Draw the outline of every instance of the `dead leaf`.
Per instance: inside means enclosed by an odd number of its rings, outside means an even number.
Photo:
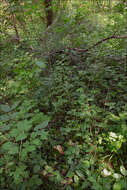
[[[72,178],[66,178],[60,183],[63,184],[67,184],[65,185],[70,184],[73,182]]]
[[[57,151],[58,150],[59,153],[63,155],[64,155],[64,153],[61,145],[58,145],[54,147]]]

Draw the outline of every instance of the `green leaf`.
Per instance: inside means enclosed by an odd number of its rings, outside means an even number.
[[[36,186],[40,186],[43,182],[42,183],[42,179],[40,179],[39,175],[33,175],[30,180],[30,185],[32,185],[32,186],[36,184]]]
[[[20,101],[18,101],[14,102],[15,103],[11,106],[11,110],[13,110],[19,105]]]
[[[121,113],[119,114],[120,118],[120,119],[125,120],[127,119],[127,112],[123,112],[125,113]]]
[[[83,174],[80,170],[76,170],[76,174],[83,179],[84,179],[84,175]]]
[[[10,114],[10,117],[12,120],[16,120],[16,118],[19,113],[20,112],[14,112]]]
[[[37,132],[32,132],[30,136],[32,138],[30,139],[34,139],[41,133],[39,131]]]
[[[21,150],[20,155],[22,160],[24,160],[27,156],[27,152],[28,152],[25,148]]]
[[[10,142],[7,142],[3,144],[2,148],[10,154],[17,154],[19,151],[18,144]]]
[[[74,176],[74,173],[70,170],[69,170],[66,176],[66,177],[70,178]]]
[[[8,121],[10,120],[10,119],[9,115],[5,114],[0,116],[0,121],[5,121],[3,122]]]
[[[74,175],[74,182],[77,184],[79,181],[79,177],[76,175]]]
[[[48,126],[49,120],[48,120],[46,121],[45,121],[42,123],[36,126],[34,130],[37,130],[42,129]]]
[[[122,188],[122,184],[120,182],[116,182],[113,186],[113,190],[121,190]]]
[[[10,132],[10,136],[13,137],[17,138],[16,137],[20,134],[20,131],[17,129],[12,129]]]
[[[0,110],[4,112],[8,112],[12,110],[11,109],[9,105],[0,104]]]
[[[82,189],[84,189],[88,187],[89,185],[90,184],[86,181],[82,183]]]
[[[26,147],[26,150],[29,152],[33,152],[36,148],[34,145],[30,145]]]
[[[88,179],[90,182],[95,183],[96,183],[96,179],[94,177],[90,176],[89,175]]]
[[[66,188],[66,190],[73,190],[71,186],[69,185],[67,185]]]
[[[32,127],[32,125],[30,121],[26,120],[22,121],[21,121],[17,123],[17,128],[21,131],[29,131]]]
[[[48,132],[47,132],[43,130],[41,130],[41,137],[39,137],[43,140],[47,140],[48,136]]]
[[[116,122],[120,121],[120,117],[117,116],[113,114],[111,114],[111,118],[110,119],[115,122]]]
[[[11,128],[12,124],[7,124],[9,125],[4,125],[0,127],[0,131],[2,132],[10,130],[10,126]]]
[[[41,61],[37,61],[36,63],[40,68],[45,69],[46,68],[46,64],[45,63]]]
[[[32,145],[33,144],[38,146],[41,145],[41,141],[38,139],[36,139],[32,141]]]
[[[90,167],[90,161],[86,160],[84,160],[83,163],[83,168],[87,168],[86,169]]]
[[[16,141],[20,141],[26,139],[27,138],[27,134],[25,133],[21,133],[23,134],[19,134],[16,138]]]
[[[25,132],[18,129],[12,129],[10,132],[10,136],[15,138],[16,141],[20,141],[26,139],[28,134],[27,133],[23,133]]]

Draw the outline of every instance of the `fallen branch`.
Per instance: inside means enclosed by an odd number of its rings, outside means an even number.
[[[126,39],[127,37],[127,36],[117,36],[113,35],[110,37],[108,37],[99,41],[93,45],[86,49],[82,49],[74,48],[72,49],[80,52],[86,52],[100,44],[108,40],[113,39]]]
[[[63,52],[64,54],[65,50],[73,50],[79,52],[87,52],[91,49],[106,41],[112,39],[127,39],[127,36],[120,36],[112,35],[112,36],[105,38],[99,41],[93,45],[86,49],[72,48],[68,48],[68,47],[62,50],[60,50],[53,52],[49,52],[48,55],[50,55],[58,53],[62,53]]]

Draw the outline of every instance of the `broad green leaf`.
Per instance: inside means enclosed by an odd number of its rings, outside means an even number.
[[[17,129],[12,129],[9,134],[10,134],[10,136],[15,138],[22,132]]]
[[[12,110],[11,109],[9,105],[0,104],[0,110],[4,112],[8,112]]]
[[[127,112],[123,112],[125,113],[121,113],[119,114],[120,118],[120,119],[125,120],[127,119]]]
[[[19,153],[19,149],[18,146],[15,145],[15,147],[14,145],[12,149],[11,147],[8,153],[11,154],[18,154]]]
[[[25,133],[20,133],[15,139],[16,141],[20,141],[26,139],[27,138],[27,134]]]
[[[45,69],[46,68],[46,64],[45,63],[41,61],[37,61],[36,63],[40,68]]]
[[[9,115],[5,114],[0,116],[0,121],[5,121],[3,122],[8,121],[10,120],[10,119]]]
[[[20,130],[16,129],[12,129],[9,134],[10,134],[10,136],[15,138],[16,141],[20,141],[26,139],[27,138],[27,134],[22,131],[22,133]]]
[[[9,125],[4,125],[0,127],[0,131],[2,132],[10,130],[10,129],[12,125],[13,124],[7,124]]]
[[[21,131],[29,131],[32,127],[32,125],[30,121],[26,120],[22,121],[21,121],[17,123],[17,128]]]
[[[49,120],[45,121],[42,123],[36,126],[34,129],[35,130],[43,129],[43,128],[47,127],[47,126],[49,122]]]
[[[37,148],[33,145],[28,145],[30,146],[25,147],[28,152],[32,152]]]
[[[111,114],[111,118],[110,119],[115,122],[116,122],[120,121],[120,117],[117,116],[113,114]]]
[[[83,167],[86,168],[86,169],[90,167],[90,161],[88,160],[84,160],[83,163]]]
[[[6,153],[13,154],[17,154],[19,150],[18,145],[18,144],[10,142],[5,142],[7,143],[3,144],[2,148],[6,151],[8,152]]]
[[[61,182],[63,178],[62,178],[60,174],[58,174],[56,178],[57,180],[57,182]]]
[[[36,139],[32,141],[32,145],[33,144],[38,146],[41,145],[41,141],[38,139]]]
[[[47,140],[48,136],[48,132],[44,131],[45,130],[41,130],[41,134],[40,138],[43,140]]]
[[[32,132],[30,136],[33,140],[34,139],[39,135],[40,135],[40,132],[39,131],[37,132]]]
[[[70,178],[74,176],[74,173],[70,170],[69,170],[66,176],[67,177],[69,177]]]

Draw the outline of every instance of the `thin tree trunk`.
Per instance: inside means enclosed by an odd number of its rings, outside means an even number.
[[[109,5],[111,11],[112,8],[112,0],[109,0]]]
[[[20,38],[17,26],[16,27],[15,15],[13,13],[11,16],[11,20],[16,34],[16,39],[19,43],[20,39]]]
[[[53,15],[52,4],[52,0],[44,0],[45,11],[46,15],[47,25],[47,27],[51,25],[53,22]]]

